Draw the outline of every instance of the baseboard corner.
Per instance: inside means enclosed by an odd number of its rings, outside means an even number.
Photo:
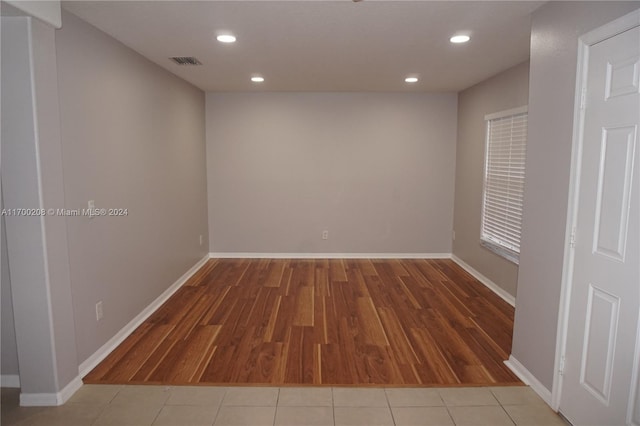
[[[27,407],[52,406],[59,406],[65,404],[80,388],[83,384],[80,376],[75,376],[60,392],[54,393],[20,393],[20,406]]]
[[[504,364],[521,380],[539,395],[548,406],[552,407],[552,393],[525,367],[512,355],[510,355],[509,359],[504,361]]]

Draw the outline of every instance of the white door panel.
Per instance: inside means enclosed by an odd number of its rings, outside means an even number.
[[[570,299],[564,374],[560,410],[574,425],[620,426],[627,424],[627,415],[638,417],[636,385],[637,377],[633,377],[634,369],[640,299],[640,251],[639,166],[638,127],[640,120],[640,28],[636,27],[589,47],[586,104],[581,152],[573,274]]]

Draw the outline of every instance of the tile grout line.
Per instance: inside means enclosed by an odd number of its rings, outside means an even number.
[[[387,391],[387,388],[383,388],[384,395],[387,402],[387,407],[391,415],[391,418],[394,426],[396,426],[396,423],[394,415],[389,399]]]
[[[150,424],[150,426],[153,426],[155,422],[166,405],[166,403],[169,399],[173,390],[171,386],[164,386],[164,390],[169,392],[168,393],[168,394],[161,405],[160,409],[157,413],[153,419]]]
[[[224,393],[221,398],[219,403],[215,415],[213,419],[212,426],[215,426],[217,419],[223,404],[224,399],[226,396],[228,389],[227,387],[224,387]]]
[[[515,420],[504,407],[504,406],[498,397],[498,396],[491,387],[490,389],[489,387],[489,391],[498,402],[500,406],[500,407],[507,416],[511,421],[514,424],[512,425],[517,425],[516,421]]]
[[[510,420],[513,424],[513,425],[517,425],[517,424],[514,418],[512,418],[508,411],[503,407],[505,406],[500,405],[500,407]]]
[[[110,404],[110,400],[108,403],[104,405],[97,416],[96,417],[91,423],[92,426],[96,424],[96,423],[100,417],[106,410]],[[115,399],[115,394],[114,397]],[[117,393],[116,394],[117,396]]]
[[[445,408],[453,425],[456,426],[456,422],[450,410],[450,408],[448,404],[446,402],[439,389],[437,389],[438,396],[439,396],[442,401],[443,405]]]
[[[456,426],[456,423],[449,409],[449,407],[446,403],[438,388],[436,388],[436,393],[437,391],[438,396],[442,402],[443,405],[442,405],[445,409],[453,425]]]
[[[110,406],[113,401],[117,396],[124,388],[125,387],[121,385],[117,392],[111,397],[100,411],[100,412],[96,417],[91,423],[91,426],[92,426],[96,425],[101,416],[105,413]]]
[[[509,413],[505,408],[501,402],[499,400],[500,406],[510,420],[512,421],[513,425],[517,425],[517,423],[516,421]],[[497,397],[496,398],[497,400]]]
[[[277,395],[275,407],[274,416],[272,425],[275,426],[278,412],[279,406],[280,393],[281,389],[279,386],[277,389]]]
[[[500,406],[507,416],[511,422],[515,425],[517,425],[516,419],[514,419],[504,407],[504,405],[500,400],[497,395],[492,388],[489,388],[489,390]]]
[[[333,422],[334,426],[336,425],[335,408],[334,392],[334,388],[332,386],[331,388],[331,398],[332,408]]]

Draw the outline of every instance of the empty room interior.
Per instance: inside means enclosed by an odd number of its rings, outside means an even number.
[[[640,2],[596,1],[2,1],[1,50],[2,327],[1,332],[2,424],[39,425],[564,425],[640,425],[639,229]]]

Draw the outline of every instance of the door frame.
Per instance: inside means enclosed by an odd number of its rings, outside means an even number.
[[[640,25],[640,8],[583,35],[578,40],[578,54],[574,108],[572,143],[568,205],[565,235],[565,244],[557,331],[551,406],[555,411],[559,410],[562,393],[564,360],[566,352],[570,299],[573,283],[574,251],[573,244],[574,232],[577,224],[578,202],[581,174],[581,165],[583,141],[583,134],[585,115],[584,100],[586,96],[588,63],[590,47],[599,42],[615,36]],[[634,369],[632,375],[633,384],[638,382],[638,364],[640,360],[640,317],[634,360]],[[630,396],[630,400],[634,400],[638,390],[635,386]],[[627,414],[627,422],[630,422],[631,408]]]

